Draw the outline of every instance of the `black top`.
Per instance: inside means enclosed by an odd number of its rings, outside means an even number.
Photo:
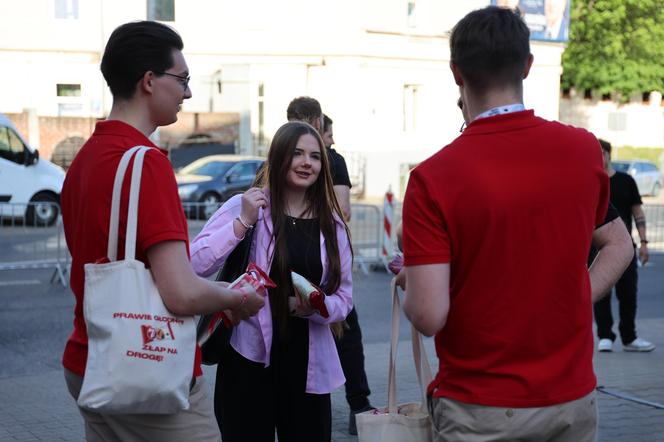
[[[610,179],[610,200],[617,210],[627,227],[628,232],[632,233],[632,207],[635,205],[641,205],[642,201],[635,180],[629,175],[625,173],[616,171],[614,175]]]
[[[320,243],[320,224],[318,218],[309,219],[295,218],[288,216],[286,218],[286,239],[288,251],[288,259],[290,269],[301,275],[314,284],[320,286],[322,277],[322,269]]]
[[[330,166],[332,177],[333,185],[344,185],[349,187],[352,187],[349,177],[347,166],[344,157],[332,148],[327,149]]]

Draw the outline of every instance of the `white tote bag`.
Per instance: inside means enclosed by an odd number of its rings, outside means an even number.
[[[170,414],[189,407],[189,393],[194,364],[196,337],[194,318],[173,315],[165,307],[150,272],[141,261],[135,259],[138,204],[143,159],[148,147],[136,146],[125,153],[119,164],[114,183],[110,221],[108,251],[109,263],[85,265],[84,314],[88,336],[88,356],[84,379],[77,403],[83,408],[102,413],[131,413]],[[124,261],[117,261],[119,217],[122,183],[129,161],[135,153],[135,158],[131,178]]]
[[[392,289],[392,323],[391,344],[388,371],[388,407],[356,415],[359,442],[431,442],[433,438],[431,420],[427,409],[426,396],[426,389],[432,378],[431,370],[422,341],[422,335],[411,325],[413,354],[418,380],[422,395],[422,404],[410,403],[397,405],[396,392],[396,361],[399,332],[400,302],[394,278],[391,283]]]

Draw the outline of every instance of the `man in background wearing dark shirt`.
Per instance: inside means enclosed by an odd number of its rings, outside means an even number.
[[[341,208],[346,222],[350,220],[351,215],[350,204],[350,189],[352,186],[350,180],[346,163],[344,157],[331,147],[335,144],[333,134],[333,122],[331,118],[324,114],[322,119],[324,120],[322,138],[326,148],[332,171],[334,190]]]
[[[627,228],[628,232],[632,233],[632,219],[633,217],[640,238],[639,257],[642,264],[646,263],[649,258],[646,235],[646,221],[642,206],[642,201],[635,181],[630,175],[614,170],[611,164],[611,144],[603,140],[599,140],[603,151],[605,168],[610,178],[610,201],[615,206]],[[630,264],[615,286],[616,295],[619,305],[620,322],[618,327],[624,350],[634,352],[648,352],[655,349],[655,345],[643,339],[637,337],[635,325],[637,288],[638,277],[637,272],[637,260],[636,253]],[[602,352],[611,352],[613,347],[613,342],[616,338],[616,334],[612,331],[613,321],[611,310],[611,298],[610,294],[594,304],[594,312],[599,340],[598,350]]]

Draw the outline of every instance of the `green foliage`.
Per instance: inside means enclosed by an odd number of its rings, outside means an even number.
[[[622,160],[639,159],[654,162],[661,171],[663,165],[660,160],[664,155],[664,148],[640,147],[627,146],[615,147],[614,145],[614,151],[612,155],[613,159]]]
[[[569,43],[563,55],[563,69],[562,88],[574,87],[579,90],[591,89],[603,94],[617,93],[621,101],[626,102],[631,95],[655,90],[664,91],[664,2],[660,0],[572,0]]]

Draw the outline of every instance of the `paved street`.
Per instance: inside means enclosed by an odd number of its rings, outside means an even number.
[[[51,274],[48,270],[0,272],[0,410],[0,441],[83,441],[82,421],[64,385],[60,360],[63,347],[71,327],[73,298],[68,289],[48,284]],[[640,270],[640,300],[638,324],[640,335],[658,345],[657,351],[646,354],[630,354],[619,350],[609,354],[596,354],[595,364],[600,384],[609,389],[664,404],[664,320],[664,254],[653,256],[653,264]],[[368,375],[373,393],[371,399],[374,405],[386,405],[387,361],[389,350],[389,276],[381,271],[367,274],[355,272],[355,300],[364,332]],[[664,442],[664,411],[598,393],[600,412],[600,442]],[[403,320],[398,372],[398,398],[399,402],[418,401],[418,394],[409,346],[408,324]],[[333,394],[333,441],[356,441],[346,433],[348,414],[342,389]],[[214,368],[206,367],[205,372],[210,391],[214,380]],[[432,348],[432,341],[428,338],[427,346],[432,364],[435,359]]]

